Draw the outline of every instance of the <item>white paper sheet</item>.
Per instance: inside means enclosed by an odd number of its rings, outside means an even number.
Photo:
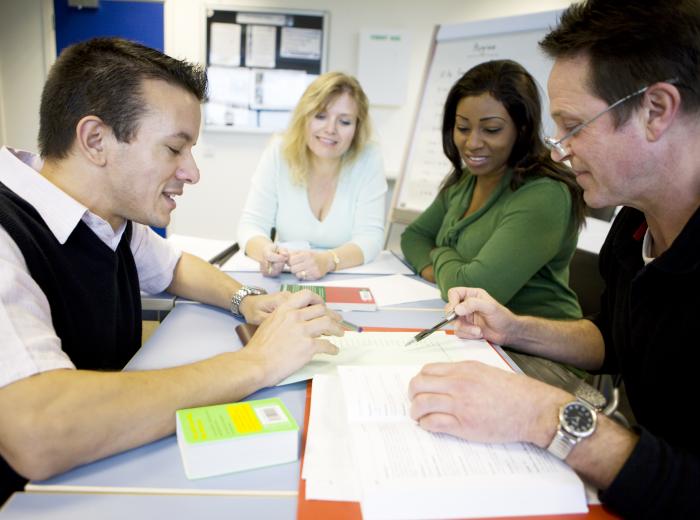
[[[314,379],[306,454],[311,453],[311,462],[305,461],[304,476],[308,490],[313,489],[313,499],[338,500],[355,500],[359,488],[363,518],[460,518],[533,514],[561,514],[587,511],[586,498],[582,482],[569,467],[543,450],[525,443],[489,444],[468,442],[452,436],[426,432],[409,418],[406,392],[415,367],[385,366],[381,367],[338,367],[339,377],[319,376]],[[351,421],[340,417],[344,411],[356,417]],[[349,489],[345,494],[339,483],[344,479]],[[339,385],[343,398],[339,398]]]
[[[350,446],[350,436],[347,425],[343,392],[337,375],[320,375],[314,378],[309,423],[302,475],[306,482],[306,498],[312,500],[317,499],[347,501],[359,501],[360,497],[359,487],[355,477]]]
[[[271,69],[273,70],[254,70],[254,81],[255,85],[251,103],[252,108],[260,109],[291,110],[295,107],[309,83],[317,76],[307,74],[303,71]]]
[[[351,425],[352,453],[360,483],[363,518],[457,518],[574,513],[586,512],[587,508],[583,484],[573,470],[543,450],[529,444],[484,444],[468,442],[451,436],[427,432],[414,423],[405,422],[369,423]]]
[[[252,73],[250,69],[242,68],[219,67],[211,66],[207,70],[207,75],[209,83],[209,96],[210,102],[218,103],[247,108],[250,102],[252,83]]]
[[[320,60],[321,54],[322,32],[318,29],[311,29],[291,27],[284,27],[281,29],[280,56],[286,58],[316,60]]]
[[[199,257],[207,261],[215,256],[233,244],[233,241],[220,240],[175,234],[172,234],[167,236],[167,240],[181,250]]]
[[[211,23],[209,65],[220,65],[237,67],[240,65],[241,47],[241,26],[237,24],[227,23]]]
[[[323,337],[339,347],[338,355],[317,354],[310,362],[278,384],[280,386],[310,379],[319,374],[333,374],[339,365],[404,365],[421,366],[427,363],[458,361],[470,359],[477,360],[505,370],[512,371],[509,366],[493,347],[483,340],[464,340],[440,330],[417,344],[406,347],[406,343],[415,336],[415,332],[346,332],[343,337]]]
[[[382,251],[374,261],[360,266],[339,270],[338,273],[347,274],[393,274],[397,273],[410,275],[413,272],[393,254],[389,251]],[[222,270],[226,271],[249,272],[256,272],[260,269],[257,261],[247,256],[241,250],[222,266]],[[352,278],[348,278],[349,286],[355,286],[352,282]],[[293,249],[309,249],[308,243],[306,248],[298,247]],[[361,279],[353,278],[360,282],[367,280]],[[287,267],[285,271],[290,271]]]
[[[441,298],[440,291],[434,286],[412,277],[396,274],[396,275],[368,278],[331,281],[323,284],[329,286],[350,286],[367,287],[371,290],[376,302],[379,307],[383,307],[405,303],[420,301],[433,300]]]
[[[410,401],[408,395],[408,383],[422,368],[421,364],[415,365],[383,366],[356,366],[341,365],[336,368],[341,381],[344,395],[353,397],[345,401],[348,422],[353,423],[372,421],[387,422],[399,422],[410,421]]]
[[[205,104],[205,125],[213,127],[248,127],[255,126],[256,122],[256,113],[246,108],[237,108],[225,103],[219,103],[209,102]]]
[[[245,65],[248,67],[261,67],[274,68],[276,61],[275,55],[276,39],[276,29],[274,26],[260,25],[248,25],[246,29],[246,34]]]

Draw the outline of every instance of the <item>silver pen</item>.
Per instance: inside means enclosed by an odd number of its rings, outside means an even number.
[[[268,275],[272,273],[273,269],[273,265],[272,262],[268,262],[268,267],[267,272],[268,270]],[[278,249],[279,249],[277,242],[274,242],[273,245],[273,253],[278,253]]]
[[[437,331],[445,325],[454,320],[458,317],[453,310],[441,321],[432,327],[433,328],[426,329],[420,332],[405,345],[406,347],[418,342],[422,340],[431,334]]]

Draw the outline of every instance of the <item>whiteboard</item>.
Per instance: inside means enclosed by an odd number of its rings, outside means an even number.
[[[468,69],[482,62],[497,59],[509,59],[519,62],[531,73],[539,85],[543,105],[543,125],[545,134],[552,133],[554,126],[547,109],[546,83],[552,62],[539,50],[538,43],[556,23],[562,9],[527,15],[439,26],[436,31],[427,65],[422,93],[414,125],[404,158],[393,200],[390,222],[409,223],[433,201],[438,192],[441,183],[451,170],[452,166],[443,153],[441,132],[443,106],[450,88]]]

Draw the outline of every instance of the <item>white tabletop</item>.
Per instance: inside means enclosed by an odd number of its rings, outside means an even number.
[[[297,497],[192,496],[164,495],[67,494],[51,493],[15,493],[0,510],[0,519],[5,520],[91,520],[95,519],[106,520],[131,520],[174,519],[184,518],[214,520],[229,520],[233,518],[287,518],[291,519],[295,517],[297,506]]]
[[[175,436],[171,435],[153,443],[83,466],[42,482],[29,482],[26,490],[39,491],[101,491],[140,492],[212,494],[262,494],[274,496],[296,495],[301,467],[298,462],[198,480],[188,480],[184,473]],[[228,312],[205,305],[190,303],[182,303],[177,305],[125,368],[125,370],[140,370],[170,367],[189,363],[241,348],[240,342],[234,330],[239,321]],[[438,300],[431,302],[420,302],[425,310],[382,310],[375,312],[347,312],[342,315],[346,320],[361,326],[424,328],[432,326],[441,319],[443,302]],[[303,426],[306,392],[306,383],[297,383],[289,386],[260,390],[247,399],[275,397],[281,398],[299,424]],[[258,273],[245,273],[237,277],[241,282],[267,286],[272,291],[281,283],[279,278],[264,278]]]

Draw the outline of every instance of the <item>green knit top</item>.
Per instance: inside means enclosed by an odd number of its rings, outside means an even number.
[[[509,169],[484,206],[467,217],[463,216],[470,203],[477,178],[468,173],[456,184],[441,192],[430,206],[406,229],[401,238],[401,247],[406,258],[418,273],[432,263],[437,284],[445,300],[449,288],[457,286],[480,287],[517,314],[524,314],[556,319],[581,318],[581,310],[575,294],[568,285],[570,261],[576,248],[578,231],[573,224],[570,192],[563,183],[547,177],[539,177],[529,180],[514,192],[509,185],[513,174]]]

